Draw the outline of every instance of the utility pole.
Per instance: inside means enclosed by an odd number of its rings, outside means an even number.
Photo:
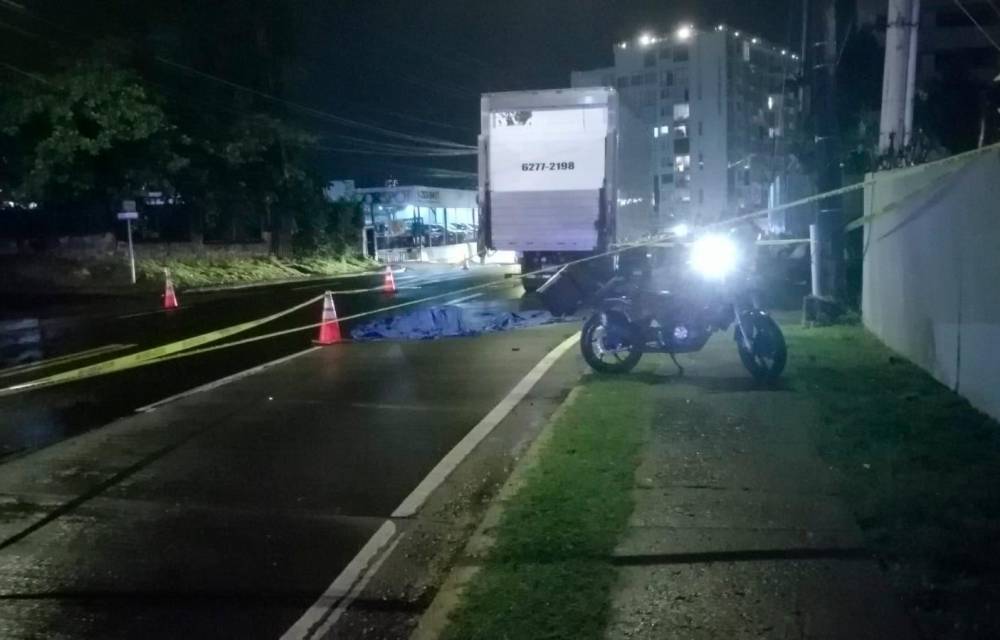
[[[914,98],[918,47],[918,29],[920,10],[920,0],[888,0],[888,6],[881,117],[880,122],[879,149],[880,153],[897,152],[910,142],[912,134],[913,102]]]
[[[838,49],[836,0],[811,0],[808,6],[808,42],[806,63],[811,85],[811,114],[814,127],[816,156],[816,179],[818,192],[823,193],[839,189],[842,182],[835,96],[836,86],[836,69]],[[846,282],[844,263],[844,227],[841,196],[832,196],[820,200],[815,233],[819,250],[813,258],[818,259],[819,278],[811,297],[825,301],[843,301]]]

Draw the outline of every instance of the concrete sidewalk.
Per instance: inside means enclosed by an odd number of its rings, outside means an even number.
[[[796,638],[825,639],[907,638],[918,636],[873,559],[864,549],[861,534],[839,492],[837,475],[817,457],[807,426],[812,419],[808,398],[799,390],[759,390],[741,366],[732,341],[717,336],[705,351],[686,359],[687,376],[678,379],[669,363],[648,379],[659,387],[657,415],[635,476],[635,509],[614,556],[618,577],[606,639]]]

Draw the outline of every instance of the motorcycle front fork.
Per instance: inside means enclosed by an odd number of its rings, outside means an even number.
[[[752,354],[753,350],[752,343],[750,337],[750,332],[748,332],[744,322],[743,317],[737,305],[733,305],[733,310],[736,324],[739,329],[740,337],[747,352]]]

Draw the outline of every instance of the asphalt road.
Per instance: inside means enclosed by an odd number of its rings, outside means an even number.
[[[415,342],[355,343],[314,350],[264,371],[13,457],[0,465],[0,638],[277,638],[309,609],[362,546],[438,461],[521,380],[544,355],[577,329],[570,323],[478,337]],[[119,408],[161,397],[204,378],[197,365],[182,362],[146,381],[144,393],[131,392]],[[484,273],[414,291],[423,295],[498,275]],[[100,382],[103,394],[121,387],[138,388],[136,373]],[[518,306],[517,290],[491,295],[491,302]],[[279,349],[257,359],[280,355]]]
[[[229,326],[281,311],[326,291],[356,290],[378,287],[383,279],[379,274],[218,292],[187,295],[181,291],[181,309],[165,312],[157,308],[158,301],[129,298],[86,301],[60,299],[47,306],[36,300],[6,305],[4,327],[20,322],[36,328],[7,338],[6,357],[50,358],[118,345],[135,345],[128,348],[19,376],[7,376],[0,368],[0,387]],[[161,399],[306,348],[315,334],[310,330],[196,357],[182,359],[0,399],[0,462],[98,427]],[[340,317],[497,280],[503,281],[503,267],[477,267],[467,272],[450,266],[417,266],[397,275],[398,293],[389,297],[377,291],[334,296]],[[314,323],[319,320],[319,302],[238,338]],[[508,281],[511,286],[483,292],[485,297],[509,295],[516,283]],[[446,296],[435,304],[450,301]]]

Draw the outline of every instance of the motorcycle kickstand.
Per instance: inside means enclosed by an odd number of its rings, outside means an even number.
[[[684,369],[677,360],[674,353],[670,352],[669,355],[671,359],[677,368],[679,377],[682,377],[686,374]]]

